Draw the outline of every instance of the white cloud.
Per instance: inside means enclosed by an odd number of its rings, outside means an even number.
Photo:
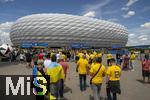
[[[9,34],[10,32],[11,26],[12,26],[14,22],[4,22],[6,23],[1,23],[0,26],[0,44],[4,43],[11,44],[12,44],[10,38]]]
[[[89,17],[95,17],[96,16],[96,12],[95,11],[91,11],[86,13],[82,16]]]
[[[130,6],[137,2],[139,0],[128,0],[127,4],[125,5],[129,7]]]
[[[140,0],[128,0],[127,4],[123,7],[120,9],[123,11],[128,11],[129,10],[131,5],[132,5],[138,1]],[[123,15],[124,18],[128,18],[131,17],[127,14],[128,15]]]
[[[128,11],[129,9],[129,7],[122,7],[121,10],[124,11]]]
[[[128,18],[135,15],[135,11],[127,11],[129,12],[125,15],[123,15],[124,18]]]
[[[13,2],[15,0],[0,0],[0,2],[6,3],[7,2]]]
[[[130,11],[127,13],[130,17],[131,16],[135,15],[135,11]]]
[[[150,45],[150,40],[149,42],[150,38],[150,34],[149,31],[150,33],[150,28],[149,28],[137,27],[139,28],[135,28],[129,29],[129,34],[130,32],[127,45],[129,46],[142,45]]]
[[[1,24],[0,25],[0,30],[6,31],[4,30],[10,30],[10,29],[14,22],[6,22]]]
[[[10,34],[7,32],[0,31],[0,44],[12,44],[10,38]]]
[[[130,36],[129,37],[131,38],[135,36],[136,35],[132,33],[128,35]]]
[[[142,41],[147,41],[148,40],[145,36],[144,38],[139,39]]]
[[[101,9],[109,3],[110,3],[111,0],[99,0],[99,2],[95,4],[85,5],[84,8],[84,12],[81,14],[84,15],[87,13],[91,12],[95,12],[95,16],[96,15],[100,14],[98,15],[101,16]]]
[[[147,37],[147,35],[141,35],[137,38],[142,39]]]
[[[149,28],[150,30],[150,22],[147,22],[143,24],[140,26],[144,28]]]

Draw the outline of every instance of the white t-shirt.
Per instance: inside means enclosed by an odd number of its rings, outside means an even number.
[[[50,59],[46,59],[44,62],[44,67],[46,68],[50,67],[51,61]]]
[[[60,53],[56,54],[57,60],[60,59],[60,54],[58,54]]]
[[[24,59],[24,55],[22,54],[20,54],[20,59]]]

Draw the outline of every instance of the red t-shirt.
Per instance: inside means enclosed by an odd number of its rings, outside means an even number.
[[[62,60],[59,64],[63,67],[65,75],[67,74],[67,70],[69,66],[68,65],[66,62],[63,61]]]
[[[44,56],[43,53],[40,53],[39,55],[39,59],[42,60],[43,60]]]
[[[148,71],[150,71],[150,60],[148,60],[144,59],[143,61],[142,59],[142,69]]]

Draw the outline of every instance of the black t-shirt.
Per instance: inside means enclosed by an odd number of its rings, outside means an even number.
[[[117,53],[116,55],[116,59],[120,59],[120,57],[121,55]]]
[[[30,53],[26,53],[26,59],[27,61],[31,61],[32,59],[32,57]]]

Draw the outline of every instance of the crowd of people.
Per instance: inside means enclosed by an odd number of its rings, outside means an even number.
[[[35,92],[36,96],[36,99],[43,100],[46,98],[50,98],[50,100],[64,99],[64,88],[66,77],[69,77],[68,72],[69,74],[69,66],[67,62],[72,61],[74,61],[76,65],[76,71],[79,75],[79,79],[80,89],[81,92],[86,91],[87,85],[87,76],[90,76],[90,82],[91,89],[93,93],[93,99],[96,100],[100,100],[100,93],[102,84],[104,84],[104,79],[106,79],[106,86],[107,100],[117,100],[117,94],[121,94],[120,81],[120,79],[122,71],[127,71],[129,70],[134,71],[135,69],[135,61],[137,57],[138,56],[132,50],[131,53],[127,53],[122,55],[118,53],[116,53],[116,57],[112,54],[108,52],[106,55],[107,61],[107,65],[104,65],[102,62],[104,58],[104,53],[100,51],[77,50],[46,50],[40,49],[42,50],[29,50],[21,51],[18,55],[19,58],[21,63],[27,62],[26,66],[33,69],[33,83],[32,88],[36,88]],[[149,55],[145,55],[144,59],[141,60],[142,68],[143,83],[144,81],[145,83],[146,77],[148,77],[148,81],[147,82],[150,82],[150,64]],[[39,76],[41,76],[46,80],[47,86],[46,84],[47,91],[46,93],[38,95],[39,91],[43,91],[39,85],[40,82],[38,80],[34,80]]]
[[[104,77],[106,77],[107,91],[107,99],[110,100],[117,100],[117,93],[121,94],[120,83],[121,69],[116,63],[115,59],[111,54],[107,54],[107,62],[108,66],[107,70],[106,68],[102,63],[103,54],[100,51],[99,53],[93,52],[94,53],[89,53],[91,54],[87,57],[86,55],[88,54],[84,53],[79,53],[78,56],[79,59],[76,60],[79,60],[75,62],[77,62],[77,68],[76,70],[79,74],[80,85],[80,89],[81,91],[85,91],[86,89],[86,79],[87,75],[89,75],[91,76],[90,81],[91,89],[93,92],[93,99],[96,100],[100,100],[100,94],[101,88],[103,81]]]

